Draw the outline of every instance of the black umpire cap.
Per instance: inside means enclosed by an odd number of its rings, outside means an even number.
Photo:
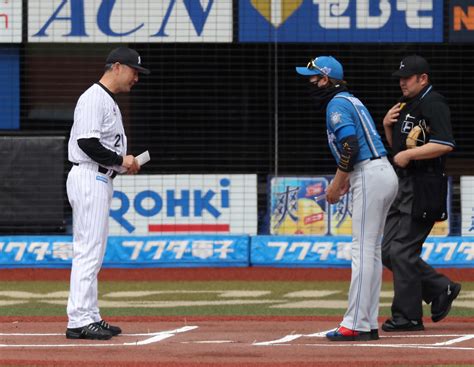
[[[398,70],[391,74],[396,77],[409,77],[413,75],[426,74],[430,74],[430,68],[428,63],[423,57],[416,55],[412,55],[404,58],[400,63],[399,70]]]
[[[144,74],[150,74],[150,70],[145,68],[141,64],[141,58],[137,51],[126,47],[120,47],[111,51],[108,56],[106,60],[106,64],[113,64],[118,61],[121,64],[127,65],[135,69]]]

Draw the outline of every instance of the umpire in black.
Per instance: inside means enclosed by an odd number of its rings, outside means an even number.
[[[399,179],[399,188],[397,196],[387,216],[382,246],[382,263],[393,272],[394,290],[394,297],[391,309],[392,317],[384,322],[382,329],[387,332],[400,331],[417,331],[424,330],[422,318],[422,300],[431,305],[432,322],[437,322],[446,317],[450,310],[452,302],[459,294],[462,285],[453,282],[445,276],[437,272],[421,258],[422,245],[435,224],[435,220],[430,216],[418,218],[414,214],[415,209],[413,205],[417,190],[421,185],[417,177],[428,177],[430,173],[444,177],[445,156],[455,148],[450,119],[450,110],[443,96],[433,90],[430,80],[430,67],[425,59],[417,55],[413,55],[404,58],[393,75],[399,79],[402,96],[399,102],[390,109],[384,118],[383,123],[387,141],[392,149],[393,162]],[[421,132],[414,145],[408,142],[410,132],[415,128]],[[441,192],[430,199],[443,206],[446,202],[446,195]]]

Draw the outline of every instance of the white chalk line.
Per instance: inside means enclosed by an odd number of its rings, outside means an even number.
[[[0,348],[66,348],[89,347],[112,347],[135,346],[145,345],[155,343],[172,337],[179,333],[183,333],[189,331],[197,329],[199,326],[187,326],[172,330],[142,334],[121,334],[124,336],[146,336],[153,335],[150,337],[141,341],[118,343],[108,343],[108,342],[100,344],[94,343],[82,344],[4,344],[0,344]],[[64,337],[64,333],[55,333],[41,334],[23,333],[25,334],[15,333],[8,334],[6,333],[2,333],[3,336],[56,336],[60,335]]]
[[[182,344],[224,344],[235,343],[235,341],[229,340],[204,340],[200,341],[184,341],[180,343]]]
[[[460,347],[451,345],[469,340],[474,339],[474,334],[461,335],[459,334],[430,334],[426,335],[414,334],[408,335],[393,335],[381,336],[380,339],[401,338],[405,339],[412,338],[426,338],[452,337],[456,338],[447,341],[431,344],[381,344],[380,342],[374,343],[350,343],[346,342],[342,343],[308,344],[297,344],[300,346],[323,347],[364,347],[389,348],[439,349],[450,350],[474,350],[474,347]],[[197,329],[199,326],[187,326],[177,329],[158,332],[122,334],[124,336],[152,336],[143,340],[132,342],[116,343],[90,344],[14,344],[0,344],[0,348],[40,348],[95,347],[136,346],[151,344],[167,339],[181,333]],[[291,334],[275,340],[263,342],[255,342],[251,345],[258,346],[291,346],[290,342],[303,337],[309,337],[324,338],[327,332],[334,330],[329,328],[329,330],[311,334]],[[0,333],[0,336],[64,336],[64,333]],[[203,340],[201,341],[189,341],[180,342],[183,344],[213,344],[236,343],[231,340]]]
[[[474,339],[474,335],[467,335],[454,339],[444,342],[436,343],[433,345],[450,345],[468,340],[473,339]]]
[[[310,334],[291,334],[279,339],[270,341],[264,342],[253,343],[253,345],[262,346],[272,345],[283,344],[283,343],[295,340],[301,337],[325,337],[326,333],[327,333],[336,329],[333,328],[326,331]]]
[[[298,346],[321,347],[358,347],[381,348],[400,348],[423,349],[449,350],[474,350],[474,347],[457,347],[441,346],[434,344],[375,344],[355,343],[339,342],[337,343],[313,344],[298,344]],[[292,346],[292,344],[279,344],[279,346]]]
[[[253,345],[261,346],[268,345],[281,344],[289,342],[297,339],[305,335],[301,334],[291,334],[293,335],[288,335],[282,338],[276,340],[265,342],[263,342],[253,343]]]
[[[299,344],[297,345],[313,346],[332,347],[330,346],[363,347],[409,348],[428,349],[438,349],[461,350],[474,350],[474,347],[448,347],[451,345],[472,339],[474,339],[474,334],[461,335],[459,334],[438,334],[424,335],[416,334],[414,335],[395,335],[381,336],[380,339],[399,338],[407,339],[410,338],[424,338],[454,337],[456,338],[447,341],[431,344],[381,344],[378,342],[373,344],[369,343],[347,343],[311,344]],[[302,337],[309,337],[324,338],[328,332],[335,330],[334,328],[328,330],[311,334],[291,334],[275,340],[263,342],[255,342],[251,345],[258,346],[289,346],[293,344],[286,344]]]

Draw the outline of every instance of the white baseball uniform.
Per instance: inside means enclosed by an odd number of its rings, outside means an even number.
[[[109,213],[113,192],[113,175],[121,170],[121,166],[114,166],[102,167],[95,162],[78,146],[78,139],[97,138],[103,146],[121,156],[125,156],[127,149],[127,141],[123,126],[120,110],[111,93],[99,84],[94,84],[79,97],[74,114],[74,121],[71,132],[68,147],[68,159],[74,164],[67,177],[67,190],[68,198],[73,210],[73,257],[70,284],[70,291],[67,310],[69,320],[67,328],[77,328],[102,320],[99,313],[97,277],[102,264],[107,242]]]
[[[396,174],[387,158],[383,157],[376,160],[366,160],[354,165],[354,170],[350,175],[350,180],[353,203],[352,221],[351,270],[351,280],[348,306],[341,325],[351,330],[368,331],[378,328],[379,299],[382,282],[382,273],[383,269],[381,257],[381,245],[385,221],[389,209],[396,195],[398,186]]]

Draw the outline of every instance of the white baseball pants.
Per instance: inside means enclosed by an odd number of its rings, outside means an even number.
[[[385,222],[388,211],[397,194],[398,180],[396,174],[389,161],[384,157],[376,160],[367,160],[356,164],[350,178],[353,202],[352,224],[351,267],[351,280],[348,307],[341,325],[351,330],[366,331],[378,328],[379,299],[382,281],[382,274],[381,245]]]
[[[73,256],[70,283],[70,290],[67,308],[69,321],[68,328],[78,328],[101,320],[98,304],[98,286],[97,278],[102,264],[107,242],[109,213],[113,192],[112,179],[88,166],[73,166],[68,175],[67,184],[67,195],[73,211]]]

